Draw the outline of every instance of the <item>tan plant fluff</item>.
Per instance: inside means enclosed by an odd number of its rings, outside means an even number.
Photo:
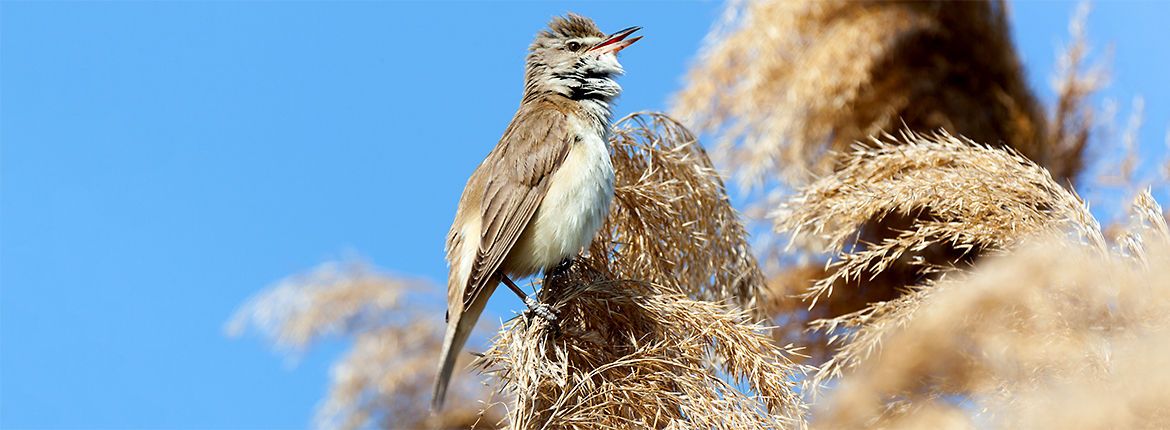
[[[1167,225],[1166,217],[1161,207],[1152,196],[1151,190],[1147,188],[1136,196],[1130,207],[1128,224],[1117,240],[1119,253],[1134,258],[1145,264],[1150,264],[1145,259],[1147,253],[1148,242],[1154,241],[1155,245],[1160,242],[1170,242],[1170,229]]]
[[[850,153],[840,170],[806,187],[772,214],[778,230],[823,245],[823,249],[835,254],[802,297],[809,301],[809,326],[820,335],[811,339],[838,345],[812,380],[816,385],[865,360],[879,346],[882,333],[907,321],[931,290],[920,287],[937,274],[970,264],[973,256],[1010,249],[1029,237],[1067,233],[1104,252],[1106,245],[1096,221],[1075,194],[1057,185],[1045,170],[1010,150],[987,147],[943,133],[931,137],[905,131],[899,139],[888,135]],[[819,299],[830,298],[835,288],[866,289],[886,271],[916,268],[917,275],[897,274],[901,295],[862,306],[860,310],[842,314],[820,310]],[[878,242],[865,242],[861,231],[874,221],[890,217],[910,220]]]
[[[692,133],[670,117],[656,113],[636,113],[616,122],[611,140],[611,157],[616,176],[614,204],[610,215],[590,249],[591,254],[623,263],[612,267],[614,277],[653,283],[696,299],[731,302],[742,309],[756,311],[767,290],[738,213],[730,204],[722,179],[714,169],[706,153]]]
[[[944,134],[930,137],[905,132],[898,143],[880,139],[851,153],[841,169],[804,189],[775,214],[778,226],[837,253],[825,270],[826,278],[858,289],[897,260],[941,244],[993,256],[956,265],[922,267],[943,275],[903,286],[905,293],[891,300],[871,303],[861,311],[815,321],[809,325],[838,347],[808,381],[807,389],[817,393],[824,382],[834,380],[826,398],[815,400],[811,422],[820,428],[971,428],[988,425],[994,428],[1160,428],[1170,423],[1170,382],[1156,360],[1170,343],[1170,272],[1170,233],[1161,210],[1147,189],[1134,200],[1128,229],[1111,250],[1080,198],[1056,184],[1045,170],[1009,150],[990,148]],[[858,232],[872,220],[899,213],[917,215],[894,239],[876,243],[857,243]],[[816,297],[832,294],[832,282],[817,283],[806,295],[817,309]]]
[[[1086,24],[1090,8],[1086,1],[1080,5],[1069,23],[1070,41],[1058,58],[1058,69],[1052,83],[1058,95],[1056,103],[1052,108],[1048,120],[1047,147],[1052,155],[1048,157],[1033,159],[1049,170],[1059,179],[1075,179],[1077,175],[1085,170],[1084,154],[1093,130],[1094,111],[1087,99],[1107,83],[1107,74],[1102,66],[1087,66],[1086,62],[1090,48],[1086,39]]]
[[[578,261],[568,273],[547,279],[539,295],[543,303],[549,303],[559,316],[557,327],[551,327],[543,320],[514,319],[504,326],[479,365],[501,382],[501,390],[516,401],[508,407],[511,429],[558,428],[601,429],[652,428],[745,429],[802,428],[803,407],[793,388],[798,368],[787,359],[792,352],[773,344],[764,327],[752,323],[747,314],[713,302],[695,300],[670,292],[671,288],[634,281],[615,280],[590,266],[591,262]]]
[[[687,76],[687,86],[676,96],[675,111],[689,124],[721,135],[721,151],[743,184],[755,186],[773,178],[795,185],[831,171],[836,162],[833,153],[847,150],[855,141],[903,128],[919,131],[942,129],[990,144],[1010,146],[1045,167],[1069,166],[1052,172],[1061,181],[1076,174],[1081,154],[1075,138],[1048,139],[1044,114],[1026,85],[1021,67],[1011,43],[1006,8],[1003,2],[887,1],[834,0],[810,2],[734,2],[728,6],[728,19],[712,32],[712,42]],[[1080,98],[1072,98],[1062,112],[1074,111]],[[1079,96],[1088,86],[1074,86],[1067,90]]]
[[[914,316],[885,331],[880,351],[846,374],[825,402],[819,404],[813,421],[820,427],[832,429],[919,426],[936,411],[947,410],[951,418],[944,428],[971,428],[976,427],[1050,429],[1163,428],[1170,424],[1170,374],[1164,369],[1170,348],[1170,244],[1164,237],[1145,237],[1155,246],[1141,256],[1151,264],[1143,265],[1123,256],[1100,253],[1098,249],[1060,239],[1034,242],[1019,251],[986,261],[968,275],[953,275],[930,287],[931,295],[921,298]]]
[[[792,191],[843,167],[843,156],[858,142],[896,130],[931,132],[941,129],[990,145],[1011,147],[1049,171],[1057,183],[1065,186],[1084,171],[1084,156],[1094,124],[1087,97],[1106,81],[1100,67],[1086,67],[1089,50],[1084,34],[1087,7],[1082,7],[1069,25],[1072,40],[1062,54],[1053,84],[1059,97],[1047,116],[1028,88],[1009,34],[1007,6],[1001,1],[868,1],[834,0],[807,2],[787,1],[731,2],[725,19],[709,34],[710,42],[688,75],[686,87],[676,95],[674,110],[689,124],[718,136],[720,145],[714,154],[741,185],[756,192],[749,196],[747,212],[758,220]],[[777,247],[786,239],[765,234],[756,238],[770,286],[762,304],[778,324],[777,338],[803,343],[816,362],[823,356],[825,339],[816,333],[800,334],[809,320],[858,312],[870,303],[896,300],[907,286],[926,280],[921,266],[967,262],[979,253],[937,245],[916,255],[923,260],[897,259],[863,287],[840,291],[810,313],[796,297],[830,274],[817,259],[803,256],[818,244],[797,240],[788,250]],[[861,240],[878,243],[897,239],[897,234],[916,221],[914,214],[870,220],[859,232]]]
[[[481,368],[498,378],[506,395],[515,399],[508,415],[514,428],[796,428],[803,425],[802,404],[793,389],[800,370],[788,360],[794,352],[776,345],[749,313],[762,286],[758,267],[748,249],[746,235],[727,199],[722,184],[693,135],[668,117],[643,113],[618,122],[613,143],[613,162],[618,173],[614,207],[588,258],[579,260],[569,272],[546,278],[539,297],[561,315],[555,330],[541,320],[518,319],[507,323],[482,359]]]
[[[374,424],[387,427],[404,428],[494,428],[502,418],[499,410],[489,409],[484,413],[484,401],[490,400],[490,392],[469,375],[459,378],[451,389],[449,406],[438,414],[431,414],[429,407],[436,360],[442,345],[442,310],[417,305],[424,298],[410,295],[429,290],[423,283],[376,273],[360,265],[328,263],[307,274],[291,277],[253,298],[239,310],[228,326],[228,334],[239,337],[250,325],[258,329],[282,349],[298,353],[327,337],[344,337],[353,339],[353,348],[331,369],[331,388],[317,411],[316,426],[323,428],[359,428]]]
[[[812,300],[831,292],[836,282],[862,279],[868,274],[880,272],[902,259],[914,258],[938,244],[962,250],[1006,249],[1019,240],[1040,232],[1073,231],[1095,246],[1105,247],[1099,227],[1077,196],[1056,183],[1048,172],[1013,151],[989,147],[943,132],[930,136],[905,131],[898,139],[890,135],[872,139],[870,145],[860,145],[847,156],[837,171],[804,188],[772,214],[777,230],[798,236],[808,235],[824,243],[824,249],[839,253],[830,265],[828,276],[817,281],[805,296]],[[859,243],[854,241],[861,229],[872,222],[893,215],[913,217],[909,226],[878,243]]]

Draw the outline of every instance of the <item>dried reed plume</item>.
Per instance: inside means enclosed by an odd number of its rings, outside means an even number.
[[[611,158],[616,174],[614,205],[605,224],[590,248],[591,255],[622,263],[611,265],[613,278],[633,279],[667,287],[674,293],[683,294],[695,299],[730,302],[745,310],[755,311],[767,292],[759,266],[753,254],[738,213],[731,205],[722,180],[695,136],[682,125],[665,115],[654,113],[636,113],[616,122],[611,140]]]
[[[692,135],[668,117],[642,113],[619,121],[613,143],[613,161],[618,175],[615,202],[605,228],[592,245],[589,258],[578,260],[568,271],[547,276],[539,297],[561,316],[555,329],[540,320],[514,320],[506,324],[480,362],[480,367],[500,380],[501,390],[514,399],[508,418],[514,428],[794,428],[803,426],[803,406],[793,389],[799,369],[788,360],[793,351],[775,345],[763,327],[753,323],[746,308],[734,310],[724,300],[751,306],[761,278],[733,210],[724,195],[722,183]]]
[[[775,178],[794,186],[831,171],[837,163],[833,153],[846,151],[854,142],[903,128],[919,131],[942,129],[993,145],[1008,145],[1050,170],[1061,182],[1076,175],[1081,151],[1052,146],[1053,141],[1065,145],[1069,139],[1048,140],[1043,112],[1026,85],[1018,58],[1012,46],[1005,5],[1001,2],[890,2],[834,0],[815,2],[735,2],[728,7],[727,19],[711,33],[714,41],[689,73],[687,87],[676,96],[676,110],[687,123],[721,135],[721,153],[744,185],[757,186]],[[1068,92],[1081,95],[1087,86],[1074,86]],[[1080,97],[1063,110],[1076,111]],[[1078,65],[1079,56],[1071,59],[1070,65]]]
[[[872,303],[860,311],[815,321],[809,327],[825,333],[836,350],[806,383],[814,394],[830,379],[837,379],[826,400],[817,403],[811,421],[818,428],[969,428],[990,423],[995,428],[1155,428],[1170,423],[1170,382],[1162,373],[1157,359],[1170,343],[1170,272],[1170,234],[1161,209],[1146,190],[1134,202],[1128,229],[1112,250],[1080,198],[1058,185],[1046,171],[1010,149],[993,148],[942,133],[932,137],[906,132],[895,143],[890,135],[855,148],[838,171],[808,186],[775,213],[778,228],[837,253],[824,270],[825,276],[805,293],[814,311],[820,306],[816,299],[833,293],[832,286],[852,282],[855,289],[909,257],[925,273],[942,274],[941,278],[922,277],[903,286],[904,294],[892,300]],[[896,215],[914,215],[904,229],[878,243],[861,243],[859,231],[875,219]],[[954,260],[952,266],[927,265],[917,256],[939,245],[989,255],[970,266],[971,260]]]
[[[932,137],[906,131],[898,139],[887,134],[883,139],[873,138],[869,145],[860,145],[844,160],[841,168],[805,188],[771,215],[779,231],[812,235],[832,251],[838,253],[837,260],[828,266],[828,276],[817,281],[804,296],[815,302],[822,294],[830,293],[836,282],[855,280],[884,270],[896,261],[927,252],[936,244],[972,251],[1009,248],[1020,239],[1043,232],[1074,231],[1096,246],[1104,247],[1104,241],[1096,222],[1076,195],[1056,183],[1047,171],[1012,151],[993,148],[941,132]],[[907,228],[878,243],[857,243],[852,240],[864,226],[891,215],[912,216],[914,221]]]
[[[822,428],[970,428],[974,427],[1048,429],[1165,428],[1170,422],[1170,374],[1164,369],[1170,349],[1170,247],[1163,224],[1161,231],[1147,229],[1142,240],[1153,246],[1139,255],[1143,265],[1125,256],[1103,254],[1097,249],[1059,239],[1036,242],[1008,256],[989,259],[968,275],[953,275],[929,287],[931,292],[917,303],[914,315],[885,330],[880,351],[845,375],[826,402],[819,405],[813,421]],[[878,315],[888,326],[901,316]]]
[[[348,337],[355,343],[349,353],[333,366],[331,389],[317,411],[317,427],[354,429],[373,424],[397,428],[493,428],[501,418],[500,410],[490,409],[483,413],[483,401],[491,399],[487,388],[468,377],[460,378],[451,391],[452,405],[435,415],[429,412],[430,396],[435,370],[434,361],[440,351],[442,339],[441,310],[420,308],[423,298],[411,295],[430,289],[417,282],[375,273],[359,265],[326,264],[305,275],[291,277],[253,298],[239,310],[228,326],[229,335],[240,336],[250,324],[271,339],[282,351],[301,352],[327,337]]]
[[[1046,171],[1011,150],[988,147],[941,132],[930,137],[905,131],[899,140],[887,135],[851,152],[837,172],[808,186],[773,214],[778,229],[810,242],[822,243],[825,251],[837,254],[826,264],[823,275],[802,295],[811,302],[810,315],[822,317],[809,325],[826,335],[828,344],[840,344],[836,352],[822,365],[812,381],[817,384],[865,360],[878,347],[883,333],[905,322],[931,290],[920,288],[933,274],[971,263],[971,255],[1001,252],[1012,248],[1023,240],[1039,235],[1074,234],[1083,242],[1103,251],[1106,246],[1098,225],[1076,195],[1056,184]],[[841,315],[818,309],[818,299],[832,295],[835,285],[862,288],[887,270],[914,267],[919,272],[911,277],[900,273],[898,278],[910,280],[899,286],[905,294],[889,300],[871,303],[860,310]],[[865,242],[859,232],[877,218],[901,217],[909,222],[879,242]]]
[[[796,367],[785,357],[792,353],[775,345],[762,326],[752,324],[744,311],[732,311],[717,303],[697,300],[666,292],[669,288],[641,282],[613,280],[581,260],[564,276],[547,279],[539,296],[560,314],[559,327],[551,328],[543,321],[514,320],[506,325],[482,359],[481,367],[500,380],[507,395],[517,398],[508,415],[513,428],[708,428],[715,429],[794,428],[801,426],[802,406],[793,389]]]
[[[689,74],[687,87],[677,95],[675,109],[685,120],[721,137],[718,156],[744,187],[760,192],[749,205],[749,213],[763,214],[777,205],[791,191],[845,167],[846,155],[856,143],[899,130],[930,132],[941,130],[992,146],[1011,148],[1049,171],[1057,184],[1066,185],[1084,170],[1084,155],[1093,124],[1087,97],[1106,81],[1102,69],[1085,66],[1089,50],[1084,34],[1087,7],[1082,7],[1069,25],[1072,41],[1061,58],[1054,84],[1060,97],[1047,116],[1026,85],[1023,70],[1011,42],[1006,6],[1002,1],[966,2],[904,2],[831,0],[816,2],[735,2],[728,6],[726,18],[710,34],[712,41]],[[809,312],[796,297],[815,283],[820,291],[842,283],[807,254],[819,248],[802,240],[784,252],[772,246],[784,240],[766,235],[759,238],[769,271],[767,307],[780,327],[776,337],[804,344],[817,362],[825,351],[824,338],[802,332],[809,320],[857,312],[869,303],[895,300],[905,292],[905,286],[920,283],[931,276],[922,267],[972,262],[980,248],[959,249],[942,242],[892,261],[861,288],[855,285],[823,300],[828,302]],[[900,232],[917,222],[918,213],[902,212],[866,221],[854,231],[862,242],[898,242]]]
[[[1049,127],[1046,147],[1053,156],[1032,159],[1060,177],[1072,179],[1085,170],[1084,152],[1089,142],[1093,128],[1094,112],[1087,99],[1104,85],[1107,80],[1107,73],[1101,65],[1087,66],[1086,61],[1090,48],[1086,40],[1086,24],[1089,12],[1088,2],[1081,4],[1069,24],[1070,42],[1058,59],[1058,70],[1052,84],[1059,96],[1049,118]]]

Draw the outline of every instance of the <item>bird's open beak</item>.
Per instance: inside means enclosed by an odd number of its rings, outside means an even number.
[[[596,51],[599,53],[611,52],[615,54],[625,48],[642,38],[641,36],[636,37],[626,40],[627,37],[641,28],[636,26],[624,29],[612,34],[589,50],[591,52]]]

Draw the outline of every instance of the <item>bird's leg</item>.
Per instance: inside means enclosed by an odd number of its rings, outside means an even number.
[[[528,298],[527,294],[519,287],[506,275],[501,275],[501,281],[506,285],[522,300],[527,300]]]
[[[520,288],[506,275],[501,275],[501,281],[511,289],[525,304],[530,312],[552,323],[557,319],[555,314],[550,309],[547,304],[541,303],[537,300],[529,296]]]

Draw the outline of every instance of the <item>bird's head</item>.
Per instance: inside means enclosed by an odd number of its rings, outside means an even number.
[[[591,19],[571,13],[564,17],[556,17],[549,24],[548,28],[538,34],[530,47],[527,59],[525,98],[546,93],[555,93],[579,100],[592,99],[606,102],[617,96],[621,89],[612,78],[623,73],[623,69],[616,57],[617,53],[642,37],[626,38],[640,28],[632,27],[607,35],[599,30]]]

